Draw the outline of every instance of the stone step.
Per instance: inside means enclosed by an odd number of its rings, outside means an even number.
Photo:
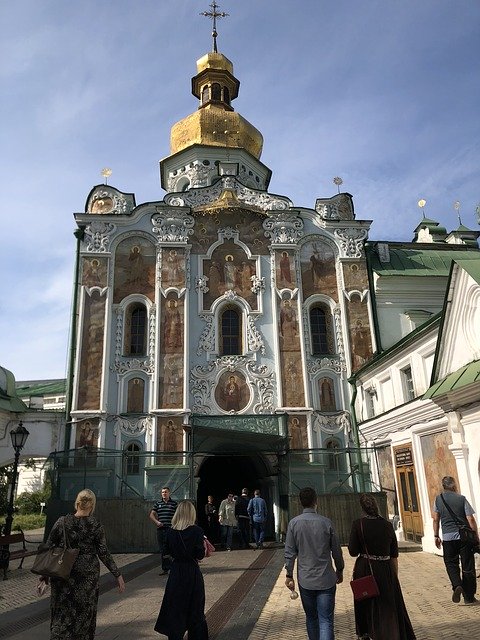
[[[399,552],[419,552],[423,550],[421,544],[410,541],[400,541],[398,542]]]

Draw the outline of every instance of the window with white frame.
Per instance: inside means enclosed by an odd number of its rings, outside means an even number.
[[[413,379],[412,368],[409,366],[400,370],[400,374],[402,383],[403,395],[405,401],[407,402],[412,400],[416,397],[414,384]]]

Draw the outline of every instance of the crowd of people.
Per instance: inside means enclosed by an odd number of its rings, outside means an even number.
[[[149,515],[157,530],[161,574],[168,577],[154,630],[172,640],[182,640],[187,632],[189,640],[208,640],[209,634],[205,614],[205,586],[199,563],[209,550],[204,531],[197,523],[196,508],[191,500],[173,501],[168,487],[162,487],[160,500],[154,503]],[[53,547],[68,545],[80,551],[67,580],[41,576],[39,586],[51,583],[51,640],[93,640],[95,634],[99,584],[99,559],[116,578],[119,593],[125,591],[125,583],[107,547],[103,527],[93,515],[97,499],[92,491],[84,488],[75,499],[75,513],[60,517],[50,532],[46,545]],[[373,592],[366,590],[361,596],[354,590],[354,611],[357,638],[361,640],[412,640],[416,638],[404,601],[398,575],[398,543],[392,524],[380,515],[377,502],[371,494],[362,494],[359,498],[363,516],[352,523],[347,552],[355,559],[352,582],[368,577],[375,587]],[[331,520],[317,512],[317,494],[312,487],[300,489],[299,499],[304,511],[289,522],[285,544],[285,585],[294,594],[297,581],[305,616],[308,640],[334,640],[334,614],[336,588],[344,579],[344,561],[339,539]],[[447,476],[442,479],[442,490],[433,503],[433,535],[438,548],[442,547],[445,566],[452,588],[452,601],[458,604],[463,596],[466,605],[475,603],[476,584],[474,554],[480,551],[477,526],[472,508],[464,496],[458,494],[454,478]],[[228,551],[232,551],[234,530],[238,531],[239,548],[263,549],[268,514],[267,505],[257,488],[251,498],[245,487],[239,496],[230,491],[217,509],[213,496],[208,496],[204,511],[207,533],[215,542],[220,533],[223,547]],[[296,582],[294,576],[295,563],[297,568]]]

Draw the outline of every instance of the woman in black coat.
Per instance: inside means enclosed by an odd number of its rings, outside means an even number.
[[[188,640],[208,640],[208,631],[205,615],[205,590],[203,576],[199,568],[198,561],[205,557],[204,536],[202,529],[194,524],[196,519],[196,511],[194,506],[189,500],[184,500],[179,503],[172,521],[172,527],[167,531],[166,540],[166,552],[173,557],[173,561],[166,586],[164,596],[158,617],[154,629],[159,633],[167,636],[169,640],[183,640],[184,634],[188,630]]]
[[[373,496],[361,494],[360,503],[365,517],[353,522],[348,548],[351,556],[358,556],[355,563],[353,574],[354,579],[370,575],[370,564],[379,589],[379,597],[354,602],[356,629],[357,637],[362,639],[381,640],[415,640],[415,635],[405,605],[398,577],[398,543],[391,523],[379,515],[378,506]],[[370,557],[370,563],[367,557],[367,552]]]

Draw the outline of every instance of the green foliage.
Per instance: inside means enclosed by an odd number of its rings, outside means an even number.
[[[15,505],[21,515],[30,514],[36,515],[41,513],[41,503],[46,503],[50,496],[50,490],[45,488],[40,491],[24,492],[16,497]]]
[[[46,517],[44,514],[33,514],[25,515],[15,514],[13,520],[12,527],[12,531],[19,530],[23,530],[24,532],[35,529],[43,528],[45,527]],[[4,524],[4,520],[0,520],[0,526]]]

